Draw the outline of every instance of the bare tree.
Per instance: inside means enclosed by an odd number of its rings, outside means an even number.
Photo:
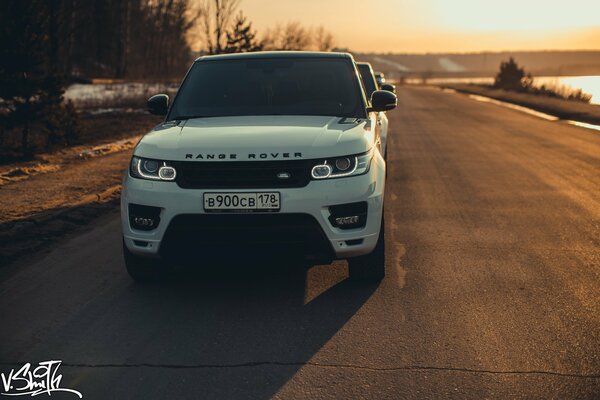
[[[309,49],[312,43],[312,39],[310,34],[310,30],[305,28],[298,22],[290,22],[284,26],[283,31],[283,35],[281,39],[281,50],[302,50]]]
[[[334,36],[322,26],[315,28],[306,28],[298,22],[294,21],[283,25],[279,24],[274,27],[267,30],[263,36],[262,42],[263,42],[265,49],[276,50],[307,50],[330,51],[335,47],[335,43]]]
[[[263,41],[265,43],[265,47],[274,50],[310,50],[312,43],[311,30],[302,26],[298,21],[293,21],[283,25],[277,25],[273,28],[268,30],[265,34]]]
[[[335,43],[334,36],[322,26],[320,26],[315,29],[314,34],[314,39],[315,45],[317,50],[322,51],[330,51],[335,47]]]
[[[219,54],[224,52],[227,42],[227,37],[226,35],[239,6],[239,0],[197,0],[192,8],[191,18],[192,22],[196,22],[204,47],[209,54]]]
[[[273,28],[268,28],[262,36],[261,41],[265,50],[273,50],[277,49],[277,42],[280,35],[281,27],[282,26],[278,25]]]

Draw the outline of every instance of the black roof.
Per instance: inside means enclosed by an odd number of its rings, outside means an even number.
[[[284,58],[347,58],[352,59],[352,55],[348,53],[332,52],[321,52],[299,51],[265,51],[261,52],[254,52],[238,53],[202,56],[194,61],[224,60],[237,59],[261,59]]]
[[[368,68],[371,73],[374,73],[374,71],[371,64],[368,62],[356,62],[356,64],[359,68],[360,70],[360,67],[367,68]]]

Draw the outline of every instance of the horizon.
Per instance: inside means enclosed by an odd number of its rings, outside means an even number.
[[[585,52],[594,53],[600,53],[600,49],[535,49],[513,50],[508,49],[502,50],[494,50],[490,51],[486,50],[478,51],[467,51],[463,52],[457,51],[441,52],[395,52],[391,51],[387,52],[363,51],[359,51],[349,48],[348,49],[340,48],[338,49],[342,52],[348,51],[352,53],[380,55],[459,55],[472,55],[495,54],[507,54],[530,53],[587,53]]]
[[[423,0],[418,2],[407,0],[374,0],[368,3],[356,0],[330,0],[325,3],[318,0],[305,0],[301,8],[291,1],[272,2],[268,0],[242,0],[239,7],[248,17],[260,36],[276,25],[296,21],[307,27],[322,26],[334,35],[336,46],[360,53],[431,54],[447,53],[456,54],[511,52],[520,51],[600,51],[600,23],[597,17],[600,13],[600,2],[589,0],[573,0],[567,4],[555,4],[534,0],[525,3],[518,0],[508,0],[494,4],[478,2],[474,0],[456,0],[451,3],[440,0]]]

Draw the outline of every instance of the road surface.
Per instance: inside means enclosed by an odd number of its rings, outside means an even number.
[[[126,276],[122,262],[117,211],[99,219],[75,237],[60,242],[51,250],[0,269],[0,369],[5,373],[24,362],[63,360],[61,386],[78,390],[88,399],[198,399],[337,398],[480,399],[487,398],[600,399],[600,133],[545,120],[459,95],[428,89],[399,87],[399,109],[390,113],[391,127],[386,211],[387,276],[379,286],[358,286],[348,283],[345,262],[315,267],[305,274],[286,272],[286,263],[278,266],[284,273],[243,263],[225,271],[183,277],[163,284],[136,285]]]

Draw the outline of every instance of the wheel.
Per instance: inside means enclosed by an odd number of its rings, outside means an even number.
[[[366,255],[348,259],[349,269],[349,276],[350,280],[360,282],[379,282],[385,277],[385,237],[384,220],[382,219],[378,241],[372,252]]]
[[[166,274],[166,268],[161,264],[159,259],[154,259],[137,256],[130,252],[123,240],[123,252],[124,260],[127,271],[133,280],[137,282],[145,282],[161,280]]]

